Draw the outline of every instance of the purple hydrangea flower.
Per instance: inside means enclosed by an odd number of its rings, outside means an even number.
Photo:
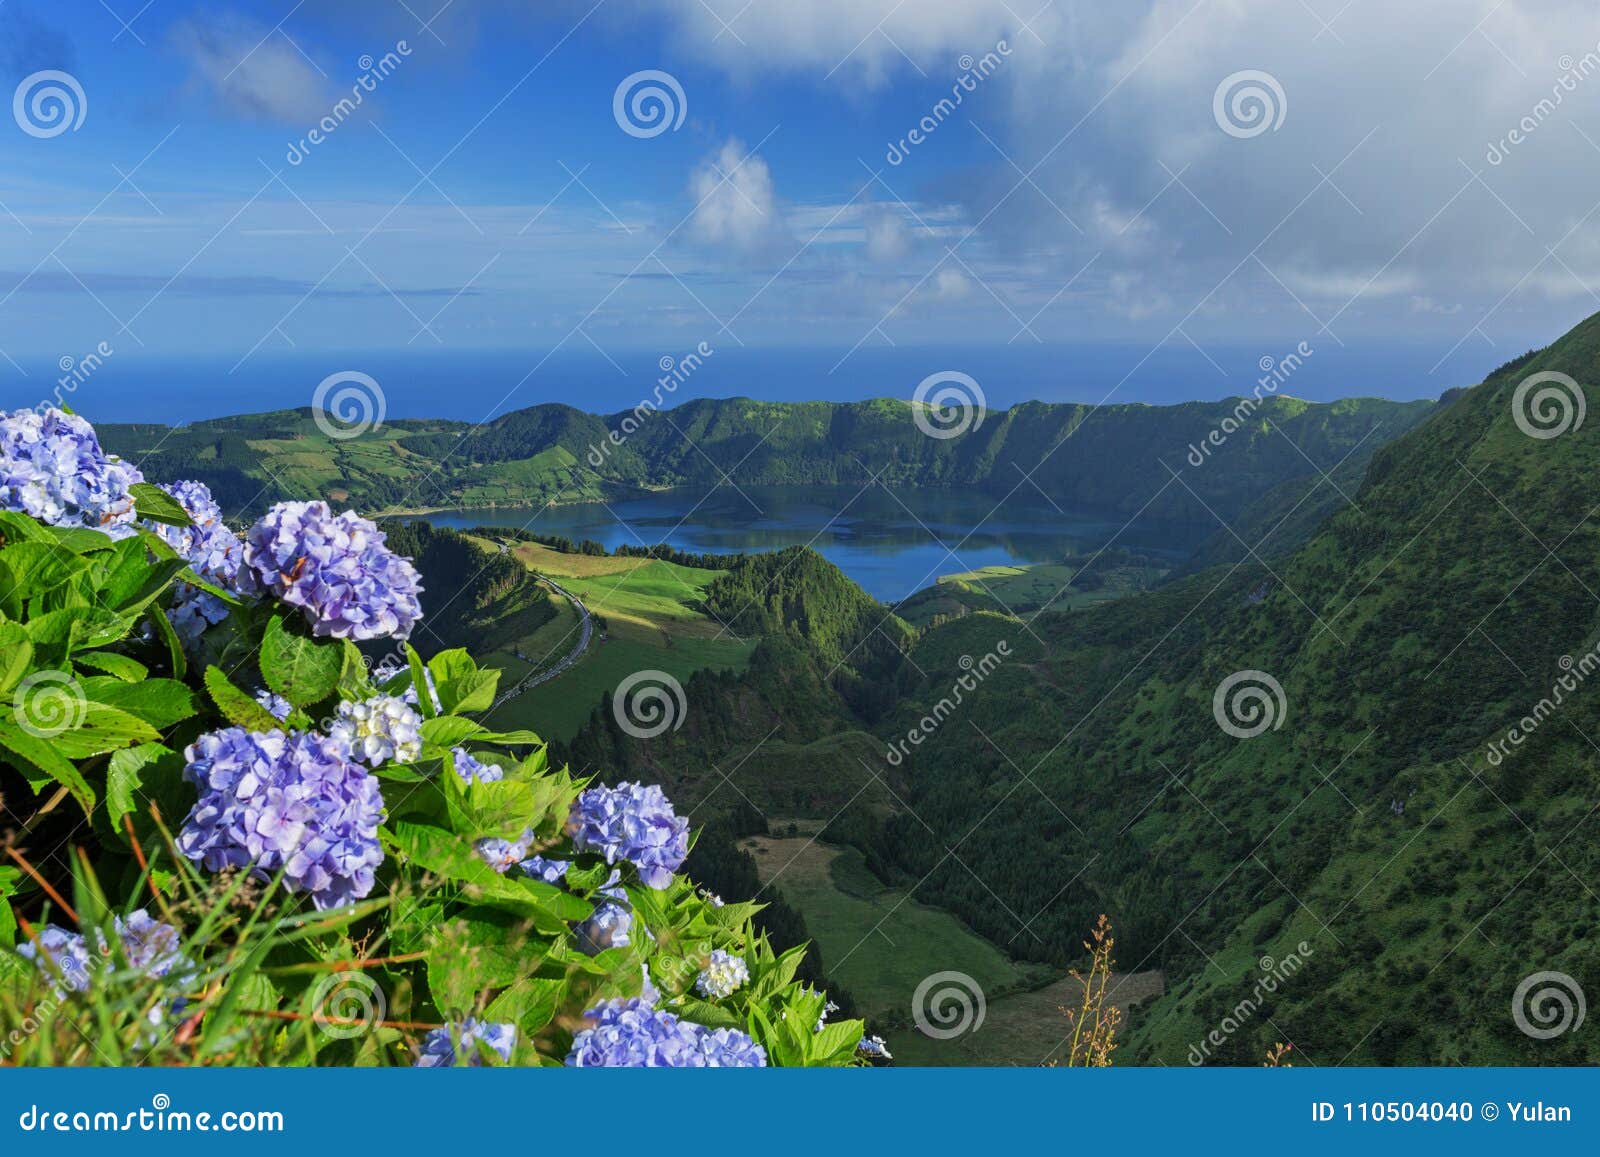
[[[142,474],[134,467],[104,453],[93,428],[86,420],[52,407],[41,412],[24,409],[0,413],[0,509],[22,512],[54,526],[94,528],[120,538],[132,533],[135,516],[130,486],[143,480]]]
[[[576,1035],[566,1063],[569,1067],[766,1067],[766,1052],[747,1035],[732,1029],[709,1030],[665,1011],[653,1009],[644,999],[608,1001],[589,1011],[586,1018],[587,1027]]]
[[[84,936],[50,924],[39,930],[36,939],[17,947],[18,954],[34,962],[35,966],[50,979],[53,985],[63,985],[73,992],[84,992],[89,989],[91,981],[90,967],[91,963],[90,950]]]
[[[587,788],[572,806],[566,828],[577,850],[601,853],[609,864],[622,859],[635,865],[644,884],[659,890],[669,886],[674,872],[688,855],[688,820],[677,816],[659,787],[623,782],[614,788],[602,786]]]
[[[749,979],[749,970],[745,960],[720,949],[711,951],[707,965],[697,976],[695,988],[708,999],[722,999],[732,994]]]
[[[274,731],[254,733],[235,727],[203,735],[186,749],[185,778],[200,790],[200,797],[188,815],[178,839],[179,851],[213,871],[229,867],[250,867],[260,878],[269,878],[282,869],[288,890],[308,892],[317,909],[336,907],[366,896],[374,886],[375,870],[384,858],[376,833],[383,816],[383,802],[377,780],[351,759],[342,741],[313,733]]]
[[[499,838],[485,838],[477,840],[473,845],[476,853],[497,872],[503,874],[512,866],[527,858],[527,848],[534,838],[534,833],[530,830],[525,830],[516,840],[510,840]]]
[[[421,614],[419,577],[409,560],[393,553],[385,544],[385,535],[370,521],[348,511],[335,517],[325,501],[279,503],[251,528],[246,537],[245,558],[262,585],[286,603],[301,608],[315,635],[360,640],[388,637],[406,639]]]
[[[521,861],[518,865],[526,875],[552,885],[559,885],[565,882],[566,873],[570,865],[569,861],[555,860],[536,855]]]
[[[145,909],[137,909],[126,918],[115,917],[114,925],[123,952],[130,966],[153,978],[162,978],[172,974],[182,978],[193,974],[192,966],[181,950],[181,940],[178,930],[172,925],[155,920]]]
[[[589,918],[575,928],[579,949],[589,956],[614,947],[627,947],[630,943],[629,934],[632,928],[633,918],[631,912],[620,904],[608,901],[600,904]]]
[[[697,1044],[704,1059],[704,1067],[766,1067],[766,1051],[744,1032],[726,1027],[713,1030],[701,1029],[698,1035]]]
[[[414,1067],[453,1067],[457,1064],[458,1049],[467,1056],[466,1064],[470,1067],[482,1067],[484,1059],[477,1045],[480,1041],[505,1062],[509,1062],[516,1042],[516,1028],[513,1024],[481,1022],[468,1018],[458,1025],[447,1025],[429,1032],[422,1043],[420,1054]]]
[[[197,481],[180,481],[163,487],[191,517],[193,526],[177,527],[152,522],[147,525],[185,560],[196,574],[215,585],[246,597],[260,592],[254,573],[244,566],[244,544],[223,521],[221,510],[206,485]],[[179,583],[169,617],[183,639],[193,641],[208,627],[227,618],[229,606],[211,593],[189,583]]]
[[[87,992],[93,984],[95,966],[100,963],[109,963],[108,952],[98,931],[88,937],[51,924],[41,929],[36,939],[17,948],[18,954],[30,960],[55,983],[75,992]],[[181,950],[181,939],[177,929],[150,916],[146,910],[138,909],[126,918],[115,916],[112,924],[124,958],[132,969],[150,978],[159,979],[172,975],[180,981],[193,977],[194,969]],[[93,948],[97,944],[102,946],[99,953]]]
[[[451,749],[453,764],[456,772],[464,782],[494,782],[503,779],[504,771],[498,764],[486,764],[480,761],[463,748],[457,747]]]
[[[293,711],[293,705],[285,698],[266,689],[257,692],[255,696],[256,701],[274,717],[281,721],[286,719]]]
[[[380,767],[387,759],[399,764],[414,762],[421,755],[422,746],[420,731],[422,717],[398,696],[382,695],[357,703],[340,702],[336,719],[328,729],[330,735],[348,744],[352,758],[373,768]]]

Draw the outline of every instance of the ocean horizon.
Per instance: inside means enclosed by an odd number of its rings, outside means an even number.
[[[308,405],[318,383],[331,374],[352,370],[372,376],[382,388],[387,417],[483,421],[538,404],[565,403],[593,413],[616,414],[655,394],[669,357],[675,368],[698,344],[686,337],[682,350],[518,352],[365,351],[259,356],[237,366],[227,357],[168,358],[122,349],[98,359],[23,362],[0,378],[0,402],[7,410],[57,398],[99,422],[183,422]],[[1023,402],[1173,404],[1247,394],[1267,367],[1296,353],[1302,339],[1274,341],[1196,346],[1107,342],[991,347],[941,346],[815,350],[751,347],[713,348],[661,401],[664,408],[696,398],[743,396],[765,401],[854,401],[877,397],[911,397],[922,378],[944,371],[964,372],[978,382],[988,407],[1001,410]],[[1372,342],[1343,346],[1305,342],[1311,351],[1278,386],[1277,392],[1319,402],[1366,395],[1413,401],[1477,382],[1522,348],[1467,345],[1452,352],[1432,342]]]

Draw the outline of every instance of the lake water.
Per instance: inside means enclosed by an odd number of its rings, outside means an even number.
[[[1069,554],[1095,551],[1115,539],[1115,546],[1180,560],[1188,555],[1212,528],[1143,522],[1127,525],[1125,518],[1056,508],[1041,497],[1033,501],[1018,494],[1002,503],[1000,496],[971,490],[914,489],[889,491],[879,487],[745,487],[740,491],[724,486],[712,491],[680,489],[609,503],[587,503],[548,508],[510,508],[446,511],[427,516],[436,525],[461,528],[483,525],[523,527],[534,533],[594,540],[606,546],[668,544],[682,550],[701,553],[748,553],[807,544],[832,561],[874,598],[894,603],[935,582],[939,576],[995,565],[1053,562]]]

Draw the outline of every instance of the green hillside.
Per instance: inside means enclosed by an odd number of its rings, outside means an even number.
[[[107,425],[99,428],[106,445],[158,480],[192,477],[207,482],[229,511],[254,510],[281,498],[319,497],[369,510],[397,512],[579,501],[674,486],[715,486],[736,473],[740,485],[865,483],[876,476],[887,485],[979,487],[1005,494],[1017,487],[1023,474],[1055,500],[1087,509],[1168,519],[1230,519],[1252,501],[1287,480],[1328,469],[1413,426],[1434,404],[1366,398],[1319,405],[1284,396],[1270,396],[1241,412],[1239,399],[1168,406],[1029,403],[988,413],[958,438],[931,438],[916,426],[912,404],[901,401],[778,403],[741,398],[692,400],[661,414],[595,416],[561,405],[538,405],[480,425],[448,421],[399,420],[346,439],[329,437],[305,409],[209,420],[183,426]],[[1173,485],[1160,463],[1182,470],[1191,450],[1217,430],[1231,431],[1203,469],[1188,471],[1188,488]],[[615,446],[609,435],[624,428],[634,431]]]
[[[938,621],[874,674],[874,698],[853,704],[803,635],[767,636],[746,679],[697,678],[691,689],[693,727],[634,756],[654,774],[715,788],[732,762],[737,789],[779,823],[786,814],[821,817],[829,842],[853,844],[884,886],[951,913],[1013,957],[1061,969],[1081,960],[1081,939],[1101,911],[1117,925],[1119,970],[1166,973],[1165,994],[1137,1009],[1121,1056],[1129,1063],[1258,1063],[1272,1042],[1290,1040],[1307,1063],[1592,1063],[1600,1056],[1591,1033],[1538,1042],[1518,1030],[1508,1012],[1519,980],[1541,970],[1592,978],[1600,919],[1595,811],[1600,809],[1600,696],[1584,682],[1600,632],[1600,531],[1591,520],[1600,435],[1588,424],[1549,440],[1527,436],[1512,415],[1518,383],[1540,370],[1600,377],[1600,319],[1450,399],[1417,427],[1374,453],[1363,477],[1334,477],[1349,496],[1289,553],[1260,551],[1095,608],[1021,619],[983,612]],[[1283,688],[1276,728],[1245,739],[1219,725],[1212,699],[1239,672],[1262,672]],[[573,744],[584,757],[618,759],[624,747],[598,718]],[[1295,498],[1269,497],[1243,524],[1263,534],[1295,512]],[[1003,653],[976,688],[952,695],[979,656]],[[1491,759],[1488,744],[1518,725],[1533,735]],[[1558,709],[1540,705],[1563,674],[1575,682]],[[926,734],[897,761],[888,744],[919,729]],[[832,793],[795,792],[821,775]],[[1185,476],[1225,470],[1217,459]]]
[[[1162,966],[1174,982],[1132,1033],[1130,1060],[1176,1064],[1252,992],[1264,958],[1280,961],[1306,943],[1305,969],[1248,1014],[1209,1059],[1253,1064],[1272,1041],[1289,1039],[1315,1063],[1520,1063],[1594,1061],[1593,1037],[1537,1043],[1516,1029],[1507,1012],[1518,980],[1540,970],[1592,975],[1600,899],[1586,884],[1600,867],[1594,834],[1600,695],[1582,684],[1528,742],[1491,762],[1486,745],[1534,710],[1569,664],[1596,645],[1600,532],[1589,520],[1600,442],[1589,425],[1549,441],[1526,436],[1513,419],[1513,394],[1526,375],[1550,369],[1593,381],[1600,366],[1600,322],[1592,321],[1539,355],[1458,396],[1419,428],[1377,452],[1361,490],[1301,550],[1275,563],[1224,566],[1085,614],[1045,616],[964,712],[914,755],[904,781],[907,810],[874,835],[875,863],[891,879],[927,879],[917,895],[949,907],[984,934],[1004,942],[1028,921],[1013,950],[1043,959],[1068,959],[1098,910],[1113,915],[1124,967]],[[1213,714],[1213,693],[1238,671],[1266,672],[1284,688],[1281,727],[1245,740],[1223,731]],[[950,654],[970,653],[994,632],[966,619],[931,631],[913,652],[930,692],[951,677]],[[939,862],[959,840],[959,862]]]

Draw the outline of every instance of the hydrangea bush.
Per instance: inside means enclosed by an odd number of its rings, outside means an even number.
[[[249,528],[230,528],[206,487],[184,481],[160,489],[102,450],[90,424],[67,412],[0,414],[0,701],[0,763],[37,795],[35,821],[81,810],[70,874],[21,850],[0,875],[0,1063],[543,1065],[709,1067],[856,1064],[861,1022],[826,1022],[827,997],[796,982],[802,949],[777,954],[751,924],[759,905],[710,898],[680,873],[693,835],[658,786],[586,782],[552,766],[537,734],[497,731],[477,719],[493,705],[498,677],[458,649],[424,658],[405,642],[423,616],[420,577],[371,521],[320,502],[281,502]],[[357,644],[367,643],[402,661],[375,671]]]

